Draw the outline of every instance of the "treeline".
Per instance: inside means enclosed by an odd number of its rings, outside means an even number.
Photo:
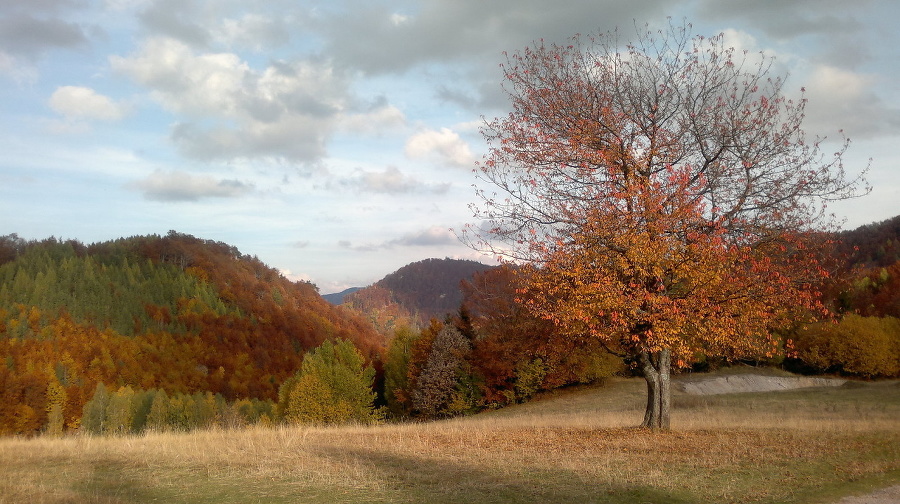
[[[792,336],[792,344],[788,351],[787,365],[796,371],[812,373],[829,373],[866,378],[900,377],[900,216],[840,233],[834,252],[834,259],[839,265],[833,278],[824,290],[824,303],[835,315],[834,319],[800,329]]]
[[[149,428],[182,430],[213,425],[229,426],[276,422],[330,423],[379,421],[383,418],[442,418],[525,401],[537,393],[629,372],[633,363],[609,352],[596,339],[565,336],[552,322],[535,317],[518,301],[524,280],[514,267],[491,267],[452,261],[454,274],[428,274],[425,281],[414,276],[446,265],[448,260],[425,261],[388,278],[408,292],[425,292],[415,285],[438,283],[427,295],[446,298],[451,277],[457,276],[457,302],[451,314],[422,323],[420,314],[402,308],[394,291],[378,286],[362,294],[382,311],[361,314],[324,302],[312,284],[290,282],[273,269],[227,245],[172,232],[165,236],[135,237],[91,245],[53,239],[29,243],[13,235],[0,238],[0,435],[79,430],[100,433],[140,432]],[[898,236],[872,226],[873,240],[856,235],[857,245],[835,251],[842,263],[826,287],[823,301],[836,317],[783,335],[787,357],[760,361],[810,373],[833,373],[866,378],[900,377],[900,261],[889,261]],[[699,369],[722,361],[712,356],[697,356]]]
[[[464,414],[526,401],[538,392],[576,384],[592,383],[628,370],[623,359],[612,354],[594,340],[579,340],[561,337],[559,329],[550,322],[533,316],[515,300],[519,278],[511,267],[500,267],[479,272],[462,284],[463,299],[457,314],[442,321],[435,319],[419,331],[409,327],[398,327],[390,341],[384,361],[384,397],[390,413],[396,417],[440,418]]]
[[[329,339],[352,340],[368,361],[379,367],[385,341],[362,317],[323,301],[312,284],[291,282],[255,258],[241,255],[234,247],[172,232],[165,236],[135,237],[86,246],[74,241],[46,240],[29,243],[12,234],[0,239],[0,434],[33,434],[49,426],[52,390],[65,392],[55,405],[65,429],[78,428],[83,408],[100,383],[114,391],[127,386],[136,391],[163,390],[170,394],[212,393],[228,400],[276,400],[279,386],[300,367],[304,353]]]
[[[275,404],[271,400],[243,399],[228,402],[223,395],[206,392],[168,394],[163,390],[134,390],[128,385],[113,391],[108,390],[104,384],[99,383],[91,399],[83,407],[79,428],[83,432],[98,435],[114,435],[137,434],[150,430],[159,432],[166,431],[190,431],[196,429],[216,427],[225,428],[239,428],[257,424],[272,425],[275,417]],[[57,412],[56,403],[51,400],[46,433],[53,435],[63,434],[65,428],[63,417]]]

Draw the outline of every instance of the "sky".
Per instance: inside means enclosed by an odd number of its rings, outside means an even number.
[[[690,21],[696,34],[723,35],[734,48],[776,57],[775,71],[788,75],[787,92],[807,91],[807,133],[827,137],[825,152],[841,130],[853,141],[844,163],[852,176],[868,167],[869,196],[829,207],[850,228],[900,215],[900,3],[895,0],[559,0],[256,0],[0,0],[0,234],[16,233],[24,239],[62,238],[91,243],[173,230],[229,244],[277,269],[290,279],[314,282],[323,294],[368,285],[408,263],[432,257],[492,261],[462,244],[455,234],[472,220],[474,165],[487,151],[478,127],[509,109],[500,84],[504,50],[512,54],[539,40],[564,44],[570,36],[666,25],[668,18]]]

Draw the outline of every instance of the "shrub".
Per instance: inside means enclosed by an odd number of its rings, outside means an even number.
[[[850,313],[837,323],[818,323],[798,333],[794,345],[797,358],[816,371],[825,372],[833,372],[869,378],[882,377],[900,377],[900,320],[892,317],[865,317]]]

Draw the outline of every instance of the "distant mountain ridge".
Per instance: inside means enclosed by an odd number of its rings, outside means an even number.
[[[327,294],[322,295],[323,299],[334,305],[338,305],[343,304],[346,296],[364,288],[362,287],[351,287],[340,292]]]
[[[401,324],[420,326],[425,324],[432,318],[442,319],[448,314],[453,314],[457,312],[462,301],[461,281],[470,279],[477,273],[494,267],[470,260],[432,258],[409,264],[389,274],[372,285],[347,295],[344,299],[345,305],[361,313],[365,314],[378,330],[384,333]]]

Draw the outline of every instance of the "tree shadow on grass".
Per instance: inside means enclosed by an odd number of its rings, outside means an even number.
[[[601,486],[585,480],[584,476],[565,469],[499,468],[489,471],[466,464],[449,461],[406,456],[375,450],[327,449],[320,453],[342,463],[353,461],[368,466],[377,475],[385,494],[376,500],[383,502],[452,503],[478,504],[503,503],[571,503],[616,504],[624,503],[691,504],[694,500],[647,486]]]

